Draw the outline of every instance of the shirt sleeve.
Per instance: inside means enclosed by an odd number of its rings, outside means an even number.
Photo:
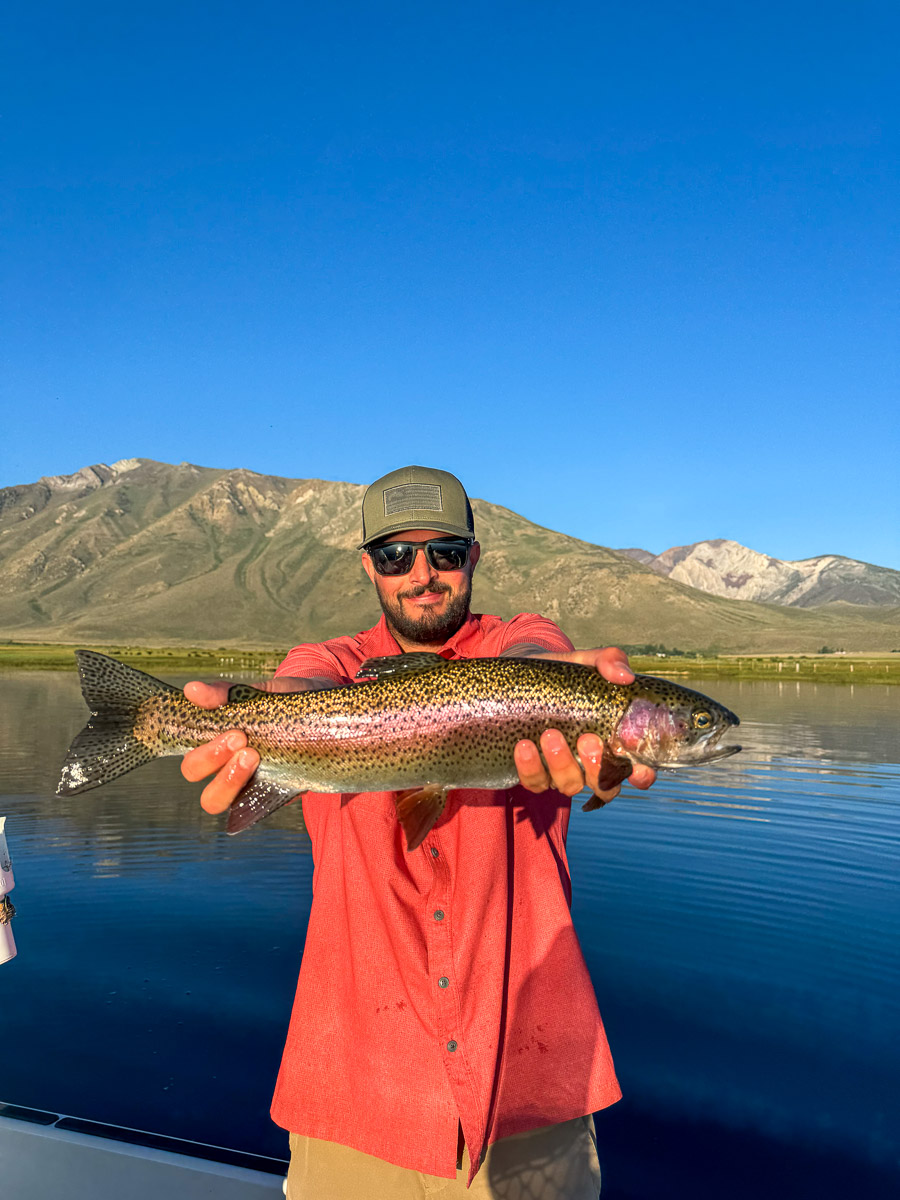
[[[275,672],[275,677],[285,677],[327,680],[337,685],[342,685],[350,682],[336,656],[323,645],[315,644],[301,644],[291,649]]]
[[[512,618],[504,627],[500,653],[507,652],[513,647],[520,645],[540,646],[548,651],[569,651],[575,648],[566,635],[550,620],[536,614],[524,613]]]

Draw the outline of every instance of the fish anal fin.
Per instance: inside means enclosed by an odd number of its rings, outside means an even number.
[[[396,813],[405,835],[408,852],[418,848],[443,812],[446,805],[448,789],[437,785],[426,785],[419,788],[409,789],[396,793],[395,798]]]
[[[600,769],[598,775],[597,787],[602,791],[609,790],[617,786],[630,776],[633,770],[633,763],[629,758],[613,753],[606,744],[604,746]],[[601,807],[606,803],[594,794],[582,806],[583,811],[591,811]]]
[[[283,783],[263,768],[258,768],[252,779],[240,792],[230,807],[226,829],[227,833],[232,835],[241,832],[269,815],[290,801],[304,789],[298,785]]]
[[[419,651],[391,656],[370,658],[364,661],[356,675],[356,679],[379,679],[397,675],[423,672],[447,665],[448,661],[440,655],[424,651]]]

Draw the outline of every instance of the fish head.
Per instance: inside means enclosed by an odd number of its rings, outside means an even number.
[[[742,748],[737,745],[719,746],[720,739],[731,728],[739,724],[739,718],[727,708],[702,694],[666,680],[638,675],[631,687],[632,697],[618,725],[612,749],[636,761],[654,768],[698,765],[731,756]]]

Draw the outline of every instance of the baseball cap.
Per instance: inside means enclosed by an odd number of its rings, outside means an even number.
[[[462,537],[474,537],[474,522],[470,502],[460,481],[448,472],[420,466],[407,466],[391,472],[372,483],[365,492],[362,505],[363,537],[359,549],[388,535],[410,529],[432,529]]]

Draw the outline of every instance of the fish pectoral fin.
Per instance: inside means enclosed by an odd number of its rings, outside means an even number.
[[[272,772],[268,772],[264,767],[259,767],[249,783],[240,791],[229,810],[226,832],[231,835],[239,833],[266,817],[291,800],[305,789],[279,781]]]
[[[409,789],[396,793],[394,798],[396,813],[405,834],[408,852],[418,848],[444,810],[449,789],[435,785],[426,785],[420,788]]]
[[[630,776],[633,770],[633,763],[629,758],[616,754],[609,750],[608,746],[604,745],[597,785],[600,790],[604,791],[609,790],[617,786]],[[582,806],[583,811],[590,811],[602,807],[605,802],[593,794]]]
[[[422,672],[448,665],[448,660],[437,654],[421,651],[382,657],[376,657],[365,660],[356,675],[356,679],[380,679],[400,674],[408,674]]]

